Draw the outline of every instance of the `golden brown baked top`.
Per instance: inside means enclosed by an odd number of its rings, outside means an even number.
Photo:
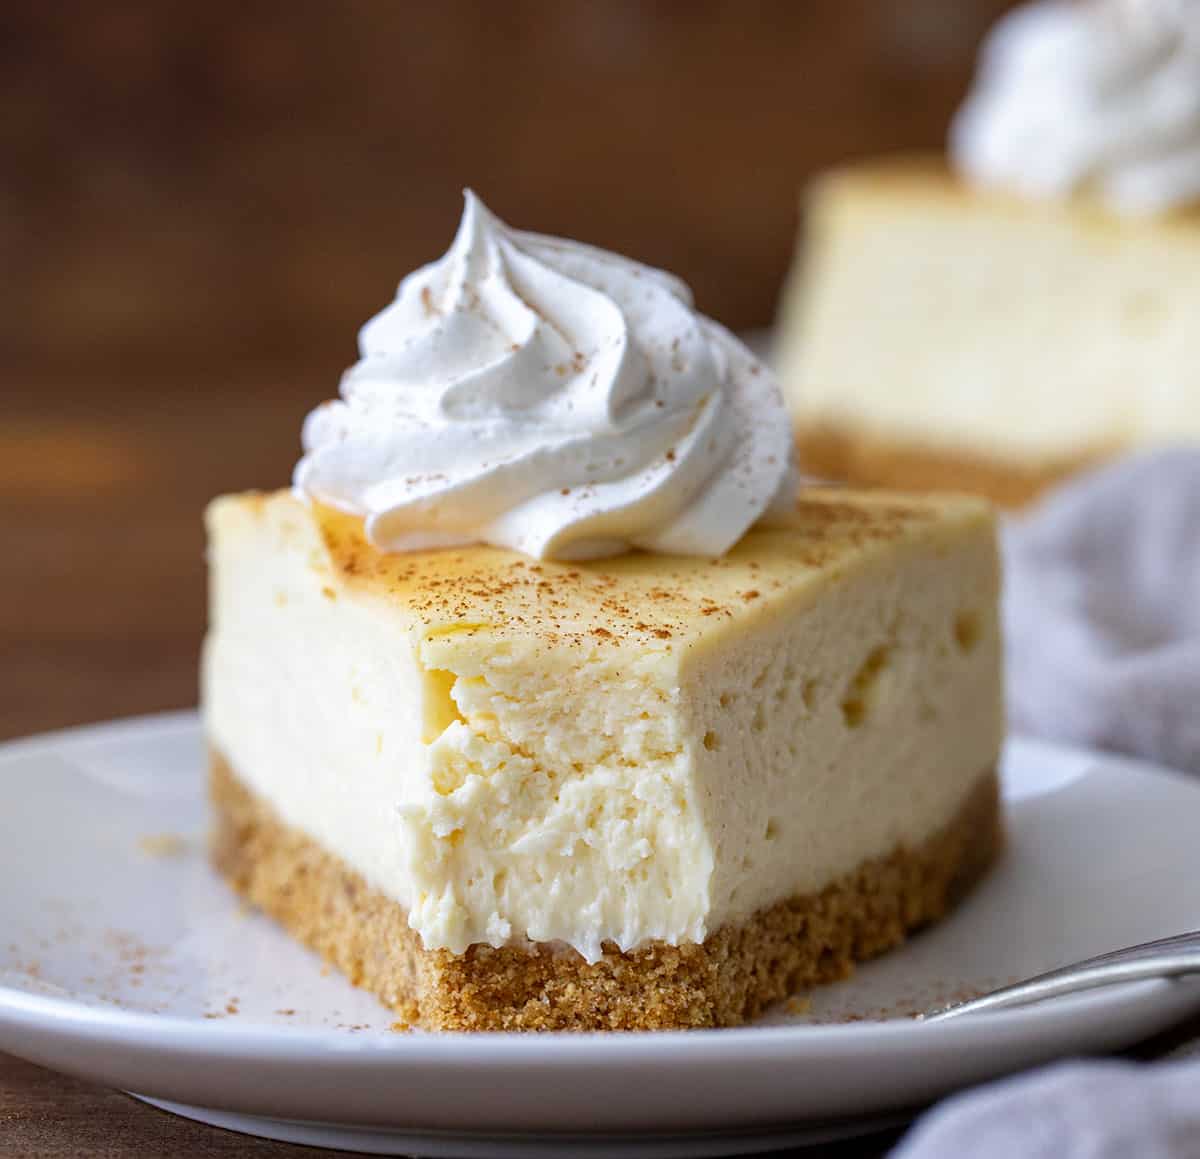
[[[716,627],[769,614],[776,601],[811,595],[855,564],[919,540],[929,543],[991,527],[991,510],[983,501],[958,496],[922,497],[824,487],[803,488],[793,513],[780,526],[753,528],[731,552],[716,560],[635,552],[594,562],[561,563],[535,560],[507,550],[484,546],[392,554],[382,553],[366,540],[361,520],[326,508],[311,509],[288,492],[234,496],[216,501],[211,518],[268,519],[283,534],[311,534],[315,523],[322,551],[313,564],[329,569],[331,599],[343,588],[399,605],[422,626],[465,632],[486,627],[492,636],[535,636],[550,644],[629,642],[668,650]]]
[[[1187,205],[1150,217],[1130,217],[1119,215],[1094,198],[1083,194],[1064,199],[1030,199],[1000,189],[984,189],[968,183],[957,175],[943,155],[932,153],[898,153],[869,159],[829,170],[817,176],[805,192],[806,199],[817,204],[824,198],[841,194],[890,199],[940,200],[957,206],[976,207],[987,206],[996,211],[1054,217],[1085,218],[1096,225],[1111,227],[1114,232],[1170,230],[1183,227],[1190,231],[1200,225],[1200,205]]]

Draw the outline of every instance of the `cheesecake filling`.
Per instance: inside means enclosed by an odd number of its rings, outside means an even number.
[[[229,530],[213,535],[212,625],[202,665],[206,724],[211,743],[256,796],[402,906],[425,948],[461,953],[473,944],[562,943],[594,962],[608,942],[625,951],[653,942],[689,944],[798,893],[810,893],[872,858],[915,847],[947,824],[994,762],[1000,736],[994,555],[990,536],[936,545],[900,565],[883,549],[846,579],[831,578],[745,631],[701,637],[677,656],[670,645],[625,647],[604,638],[557,648],[480,619],[416,623],[380,593],[355,589],[331,570],[312,516],[286,495],[287,515],[276,536]]]
[[[1200,7],[1192,0],[1034,0],[1006,15],[987,38],[974,86],[952,127],[950,145],[955,164],[968,179],[1036,198],[1058,198],[1080,192],[1093,193],[1116,212],[1134,215],[1156,213],[1200,200]]]

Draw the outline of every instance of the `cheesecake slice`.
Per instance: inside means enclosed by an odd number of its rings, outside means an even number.
[[[941,916],[997,855],[1001,830],[995,770],[1002,736],[997,554],[990,508],[971,498],[924,499],[811,487],[772,524],[755,526],[721,559],[635,552],[591,562],[549,562],[490,545],[386,554],[368,540],[362,520],[282,492],[221,497],[209,507],[211,617],[203,664],[204,715],[210,750],[216,863],[237,891],[414,1025],[439,1030],[626,1029],[728,1026],[743,1022],[788,993],[836,978]]]
[[[973,490],[1006,504],[1021,504],[1063,476],[1121,451],[1200,438],[1200,212],[1128,220],[1082,198],[1035,200],[969,186],[938,161],[906,159],[862,165],[821,179],[810,194],[803,260],[791,277],[780,315],[778,369],[795,428],[802,465],[815,473],[862,483]]]

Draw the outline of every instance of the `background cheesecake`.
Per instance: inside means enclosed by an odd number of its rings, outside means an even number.
[[[939,158],[897,158],[852,166],[823,178],[810,190],[802,255],[787,286],[780,314],[778,364],[804,467],[819,474],[877,484],[974,490],[1006,503],[1022,503],[1071,472],[1120,452],[1200,438],[1200,214],[1200,19],[1191,7],[1090,0],[1083,4],[1041,3],[1019,9],[999,24],[984,50],[979,79],[952,132],[952,166]]]
[[[832,979],[943,914],[995,857],[1001,836],[995,769],[1002,735],[997,555],[991,509],[975,499],[918,500],[798,486],[790,461],[790,430],[772,378],[739,342],[693,310],[687,289],[667,275],[588,247],[509,230],[471,197],[449,254],[406,278],[394,303],[362,331],[362,360],[342,379],[342,398],[310,415],[294,490],[220,498],[208,510],[212,602],[202,675],[218,867],[236,889],[414,1024],[434,1029],[631,1029],[736,1025],[794,990]]]

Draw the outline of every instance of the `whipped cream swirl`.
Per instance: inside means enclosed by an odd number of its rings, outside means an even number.
[[[394,302],[362,328],[359,361],[343,377],[338,399],[311,412],[302,430],[305,454],[295,470],[294,487],[318,502],[365,517],[366,535],[382,550],[403,551],[481,542],[508,547],[538,558],[582,559],[616,554],[635,547],[670,554],[721,555],[777,501],[790,506],[795,487],[790,423],[773,377],[732,334],[694,310],[689,289],[672,276],[597,248],[510,229],[468,191],[459,231],[447,255],[403,279]]]
[[[975,86],[951,128],[951,152],[956,165],[970,179],[1033,197],[1061,197],[1077,192],[1092,193],[1116,212],[1134,215],[1162,212],[1200,199],[1200,0],[1040,0],[1014,10],[998,23],[985,42]]]

